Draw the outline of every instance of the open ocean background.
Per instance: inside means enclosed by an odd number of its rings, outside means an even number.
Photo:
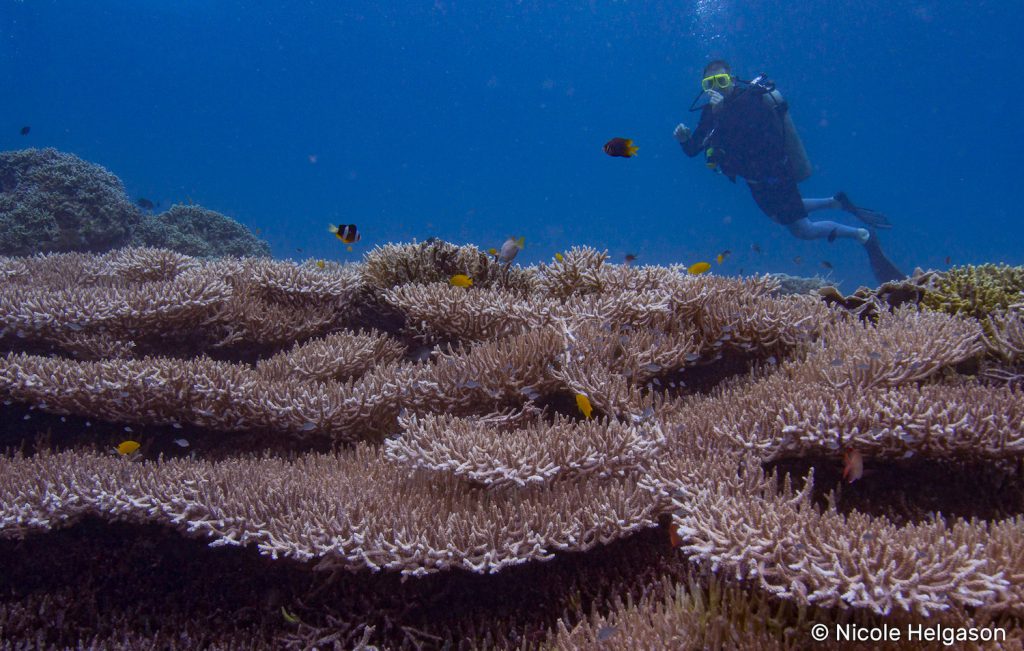
[[[356,260],[376,244],[434,237],[488,248],[515,234],[527,238],[517,263],[538,262],[575,244],[607,249],[616,263],[629,251],[645,264],[694,263],[729,248],[733,253],[714,273],[827,273],[819,264],[828,259],[845,291],[873,282],[861,247],[848,240],[801,242],[759,212],[744,184],[733,185],[682,154],[671,133],[678,121],[695,126],[698,115],[687,111],[708,58],[725,57],[744,80],[766,71],[786,97],[816,173],[801,186],[805,196],[828,196],[845,189],[855,202],[887,213],[896,227],[882,234],[884,249],[903,271],[985,261],[1024,264],[1024,177],[1023,2],[881,1],[790,3],[699,0],[686,2],[337,2],[0,0],[0,150],[51,146],[105,166],[123,180],[130,196],[160,201],[159,210],[190,200],[260,229],[278,258]],[[326,229],[328,223],[357,223],[364,236],[350,254]],[[641,150],[634,159],[608,158],[601,146],[613,136],[632,138]],[[838,211],[811,216],[853,223],[854,217]]]

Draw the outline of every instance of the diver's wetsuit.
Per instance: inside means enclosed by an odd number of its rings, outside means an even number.
[[[795,236],[807,239],[830,236],[855,237],[859,229],[831,222],[810,222],[807,207],[789,168],[782,121],[774,108],[764,101],[763,88],[737,88],[725,98],[717,111],[709,104],[703,108],[699,124],[688,140],[680,145],[687,155],[693,157],[712,146],[714,153],[712,159],[720,171],[734,181],[737,176],[744,178],[759,208],[774,221],[787,227]],[[905,277],[882,252],[876,235],[872,233],[864,244],[874,276],[881,283]]]
[[[782,123],[774,109],[764,102],[763,91],[757,88],[747,89],[738,88],[729,96],[724,98],[722,106],[716,111],[710,105],[704,106],[699,123],[689,140],[682,144],[683,151],[692,158],[709,146],[713,147],[720,171],[733,180],[738,176],[745,179],[758,207],[778,224],[788,225],[808,216],[799,190],[788,169]]]

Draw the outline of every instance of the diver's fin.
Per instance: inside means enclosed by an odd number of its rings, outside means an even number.
[[[840,203],[841,208],[845,211],[853,215],[866,224],[874,228],[887,229],[892,228],[892,224],[883,213],[855,205],[844,191],[840,191],[832,198]]]
[[[869,238],[863,245],[868,256],[870,265],[877,282],[880,284],[887,282],[901,280],[906,278],[906,274],[902,273],[885,255],[881,249],[877,234],[873,229],[871,229]]]

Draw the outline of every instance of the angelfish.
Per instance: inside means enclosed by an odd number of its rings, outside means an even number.
[[[619,137],[615,137],[608,141],[603,148],[606,154],[613,157],[625,157],[629,158],[637,155],[638,147],[633,144],[633,140]]]

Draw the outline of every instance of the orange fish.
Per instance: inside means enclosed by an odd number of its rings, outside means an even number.
[[[676,547],[680,546],[682,543],[682,539],[679,535],[677,526],[673,523],[669,527],[669,534],[670,542],[671,546]]]
[[[852,447],[847,447],[844,453],[844,467],[842,477],[851,483],[862,477],[864,472],[863,459],[861,452]]]
[[[631,139],[616,137],[608,141],[604,146],[605,153],[614,157],[634,157],[637,153],[638,147],[634,145]]]

